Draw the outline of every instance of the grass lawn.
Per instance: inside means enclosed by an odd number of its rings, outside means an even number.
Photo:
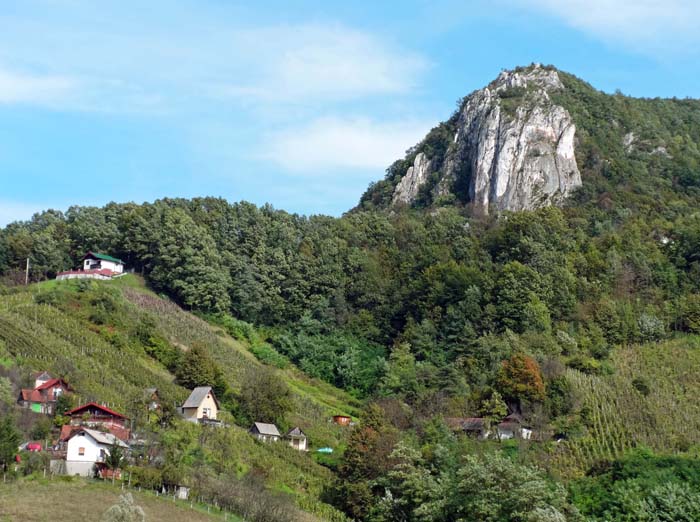
[[[121,491],[118,486],[89,482],[79,479],[67,481],[55,479],[51,481],[50,480],[24,480],[7,484],[0,483],[0,522],[52,522],[57,520],[76,521],[98,521],[106,509],[118,501]],[[223,515],[210,515],[197,509],[190,509],[188,502],[159,498],[150,493],[132,491],[136,504],[142,507],[146,515],[146,522],[210,522],[224,519]],[[228,520],[240,522],[242,519],[228,515]]]

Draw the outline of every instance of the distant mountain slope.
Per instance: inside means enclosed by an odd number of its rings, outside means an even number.
[[[659,190],[670,190],[695,196],[700,182],[700,100],[635,99],[618,94],[608,96],[566,72],[536,64],[502,72],[494,82],[464,98],[454,116],[436,127],[401,160],[389,167],[385,179],[371,185],[361,199],[359,208],[435,207],[456,204],[469,206],[476,214],[495,210],[525,210],[553,204],[561,205],[579,186],[586,199],[601,198],[607,206],[624,192],[630,191],[650,196]]]

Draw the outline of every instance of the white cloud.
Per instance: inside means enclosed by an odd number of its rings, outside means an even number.
[[[252,53],[254,59],[247,71],[246,81],[236,81],[217,85],[218,92],[238,97],[269,101],[342,100],[380,94],[404,93],[413,89],[420,74],[426,70],[429,64],[423,57],[405,50],[393,49],[385,42],[368,33],[337,25],[302,25],[262,28],[239,32],[234,35],[234,47],[241,49],[254,49]]]
[[[63,76],[26,74],[0,68],[0,103],[32,103],[44,105],[54,105],[64,101],[75,92],[78,86],[76,80]]]
[[[516,4],[545,11],[563,20],[573,27],[609,41],[622,42],[634,50],[656,54],[673,51],[685,54],[698,51],[692,44],[700,41],[700,34],[697,29],[700,18],[700,2],[696,0],[514,0]]]
[[[263,142],[265,147],[262,156],[291,171],[314,174],[327,169],[347,168],[352,169],[385,169],[394,161],[404,156],[406,150],[420,141],[431,127],[431,123],[415,121],[376,122],[366,118],[341,119],[334,117],[318,118],[307,125],[272,134]]]

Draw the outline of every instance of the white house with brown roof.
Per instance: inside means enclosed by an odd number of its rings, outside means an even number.
[[[190,395],[181,408],[182,417],[191,422],[197,422],[216,421],[220,406],[210,386],[203,386],[194,388]]]

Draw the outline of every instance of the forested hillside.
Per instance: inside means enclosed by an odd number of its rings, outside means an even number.
[[[321,389],[292,369],[346,391],[327,393],[362,420],[349,436],[343,459],[329,464],[334,479],[313,493],[359,520],[469,520],[479,512],[478,520],[579,520],[583,515],[602,520],[624,520],[624,510],[646,516],[682,497],[675,520],[695,520],[700,493],[681,479],[698,476],[696,455],[700,439],[696,402],[700,317],[700,103],[695,100],[645,100],[601,93],[573,76],[559,72],[565,88],[554,99],[569,111],[577,126],[576,159],[584,185],[561,207],[475,217],[457,187],[455,197],[433,201],[426,191],[414,207],[388,208],[394,188],[418,152],[443,150],[452,133],[449,119],[387,171],[386,178],[370,187],[357,208],[339,218],[293,215],[279,210],[213,198],[171,199],[44,212],[0,230],[0,273],[4,279],[0,338],[17,343],[9,355],[16,357],[40,342],[12,341],[15,329],[24,322],[39,321],[50,340],[54,315],[68,311],[61,284],[35,293],[17,288],[29,257],[31,282],[41,282],[70,267],[88,250],[111,253],[144,278],[151,290],[210,321],[202,339],[188,338],[196,327],[179,329],[184,312],[155,313],[153,326],[166,340],[179,331],[176,343],[202,342],[221,370],[230,392],[229,410],[234,418],[248,419],[245,400],[236,395],[244,364],[290,373],[290,392]],[[521,415],[536,434],[530,442],[477,441],[452,434],[443,419],[474,416],[495,424],[509,412]],[[168,370],[177,375],[178,360],[134,331],[127,336],[135,350],[153,350],[140,367],[176,396],[183,391],[168,382]],[[175,307],[151,294],[125,288],[119,292],[129,310]],[[233,339],[216,337],[211,323],[244,341],[251,351],[233,349]],[[650,471],[659,461],[670,470],[674,485],[659,489],[664,476]],[[599,489],[616,482],[616,505],[601,500]],[[89,385],[95,394],[117,394],[111,384],[97,381]],[[503,103],[517,105],[527,92],[509,92]],[[104,350],[118,349],[119,340],[105,339]],[[326,469],[315,471],[319,485]]]

